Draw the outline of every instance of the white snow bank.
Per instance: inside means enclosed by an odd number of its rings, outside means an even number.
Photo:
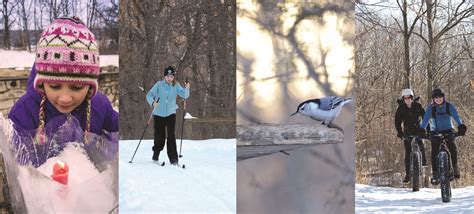
[[[236,213],[236,139],[212,139],[199,141],[183,140],[182,153],[183,157],[178,161],[186,166],[185,170],[169,164],[166,148],[160,153],[160,161],[166,161],[166,166],[162,167],[152,162],[152,153],[153,140],[143,140],[132,163],[129,162],[138,143],[138,140],[120,141],[119,180],[119,188],[120,194],[119,201],[121,213],[142,213],[147,212],[154,213],[158,212],[175,213]],[[178,154],[180,140],[177,140]]]
[[[0,68],[26,67],[30,67],[33,65],[35,58],[35,52],[21,51],[8,50],[0,49]],[[100,58],[100,66],[106,66],[111,65],[118,66],[119,64],[118,55],[101,55]]]
[[[64,148],[63,152],[59,156],[48,159],[43,165],[36,169],[30,166],[19,166],[19,173],[18,177],[21,188],[24,201],[28,211],[33,212],[40,211],[46,213],[81,212],[102,212],[106,213],[114,209],[117,204],[117,193],[114,192],[113,181],[116,175],[111,168],[99,173],[93,164],[88,160],[87,155],[83,149],[76,145],[71,144]],[[67,187],[51,179],[52,168],[58,159],[68,164],[69,168],[69,179]]]
[[[441,193],[440,189],[421,188],[419,192],[412,192],[412,190],[407,188],[376,187],[360,184],[356,184],[355,203],[356,201],[356,213],[386,213],[390,212],[395,213],[468,213],[474,213],[474,186],[463,188],[456,188],[452,189],[452,195],[451,202],[443,203],[441,199]]]
[[[44,164],[37,168],[43,174],[48,177],[53,173],[53,166],[58,160],[67,164],[69,168],[68,186],[73,186],[84,182],[100,174],[92,163],[87,157],[85,152],[83,148],[81,148],[79,144],[71,144],[66,147],[60,155],[55,157],[49,158]]]

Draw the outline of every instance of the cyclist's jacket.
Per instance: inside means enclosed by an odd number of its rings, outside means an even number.
[[[416,135],[421,119],[423,116],[425,112],[420,103],[416,102],[417,98],[413,100],[411,108],[407,108],[409,107],[401,100],[398,101],[399,105],[396,112],[395,117],[395,125],[397,132],[401,132],[402,130],[402,122],[403,124],[403,132],[405,136],[412,135]]]
[[[427,107],[420,127],[425,129],[429,122],[430,125],[430,132],[442,132],[454,129],[454,127],[451,120],[451,116],[455,120],[458,125],[463,124],[454,105],[448,102],[444,102],[440,105],[432,104]]]

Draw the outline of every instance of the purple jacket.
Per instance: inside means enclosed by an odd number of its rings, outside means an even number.
[[[17,159],[19,163],[25,165],[31,163],[37,168],[49,158],[58,155],[62,150],[67,142],[83,142],[86,123],[86,104],[85,102],[78,106],[74,111],[69,114],[63,114],[56,109],[48,100],[45,104],[45,131],[48,141],[43,145],[34,144],[34,139],[39,123],[39,111],[41,96],[37,93],[33,87],[33,82],[36,75],[35,65],[33,67],[28,80],[26,94],[19,99],[12,108],[8,116],[12,120],[15,131],[12,142]],[[112,159],[117,152],[118,148],[119,114],[112,107],[107,97],[103,94],[97,93],[91,100],[91,105],[90,130],[93,134],[88,139],[93,139],[85,148],[90,157],[95,162]]]

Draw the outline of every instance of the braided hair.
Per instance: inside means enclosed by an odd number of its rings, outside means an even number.
[[[47,137],[44,130],[45,126],[45,105],[47,98],[45,94],[43,94],[41,98],[39,113],[39,124],[35,138],[35,143],[41,145],[46,143],[47,141]],[[89,134],[90,132],[90,126],[91,104],[92,90],[89,90],[87,94],[85,99],[86,105],[86,112],[85,136]],[[83,138],[85,139],[85,143],[88,144],[87,138]]]

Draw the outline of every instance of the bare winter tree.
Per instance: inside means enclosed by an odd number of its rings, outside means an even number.
[[[118,54],[119,31],[118,33],[119,23],[118,24],[119,9],[118,0],[110,0],[108,5],[104,3],[97,6],[96,12],[97,11],[95,19],[101,20],[98,22],[102,23],[101,28],[101,34],[104,35],[101,37],[105,39],[100,42],[102,52],[106,54],[111,53]]]
[[[48,13],[48,18],[50,23],[61,16],[61,6],[62,2],[57,0],[42,0],[43,5],[45,6],[46,10]]]
[[[36,32],[41,31],[43,28],[43,14],[45,10],[45,5],[41,3],[41,0],[34,0],[33,3],[33,26],[34,26],[33,28],[35,31]],[[35,37],[34,41],[38,41],[39,37],[39,34],[35,32],[34,36]]]
[[[427,65],[426,64],[427,72],[427,86],[426,93],[428,97],[432,90],[433,86],[439,86],[439,70],[440,65],[437,63],[438,59],[437,54],[440,50],[438,49],[440,40],[444,39],[445,35],[452,36],[447,34],[449,31],[473,15],[474,8],[471,3],[464,0],[456,4],[451,1],[446,2],[447,5],[443,5],[440,1],[426,0],[427,14],[426,20],[427,30],[427,35],[420,35],[425,43],[427,43],[428,48]],[[440,23],[436,26],[436,22]]]
[[[19,13],[19,18],[21,21],[22,29],[23,29],[22,36],[22,45],[27,48],[27,50],[31,52],[30,36],[29,27],[30,11],[33,4],[31,0],[27,6],[25,0],[20,0],[18,1],[19,7],[18,9]]]
[[[401,17],[391,16],[396,23],[396,28],[395,26],[387,25],[389,23],[383,22],[387,20],[382,18],[380,15],[371,11],[375,7],[378,9],[395,9],[394,7],[378,4],[366,4],[362,3],[358,4],[358,8],[360,12],[358,18],[365,22],[370,23],[374,26],[378,26],[390,31],[399,32],[403,35],[403,47],[404,52],[402,53],[403,57],[403,78],[404,82],[403,84],[404,88],[411,88],[410,79],[411,71],[413,68],[413,64],[410,55],[410,39],[416,26],[421,18],[425,15],[426,11],[423,6],[423,2],[413,1],[408,2],[408,0],[397,0],[396,3],[397,8],[401,11]]]
[[[12,16],[14,11],[18,4],[18,1],[2,0],[2,6],[1,10],[3,22],[3,43],[5,48],[9,50],[11,48],[10,33],[11,28],[13,23],[14,23],[14,19]]]
[[[99,6],[99,4],[97,0],[88,0],[87,3],[87,8],[86,6],[87,13],[87,17],[86,22],[87,26],[93,26],[93,24],[96,19],[97,10]]]

